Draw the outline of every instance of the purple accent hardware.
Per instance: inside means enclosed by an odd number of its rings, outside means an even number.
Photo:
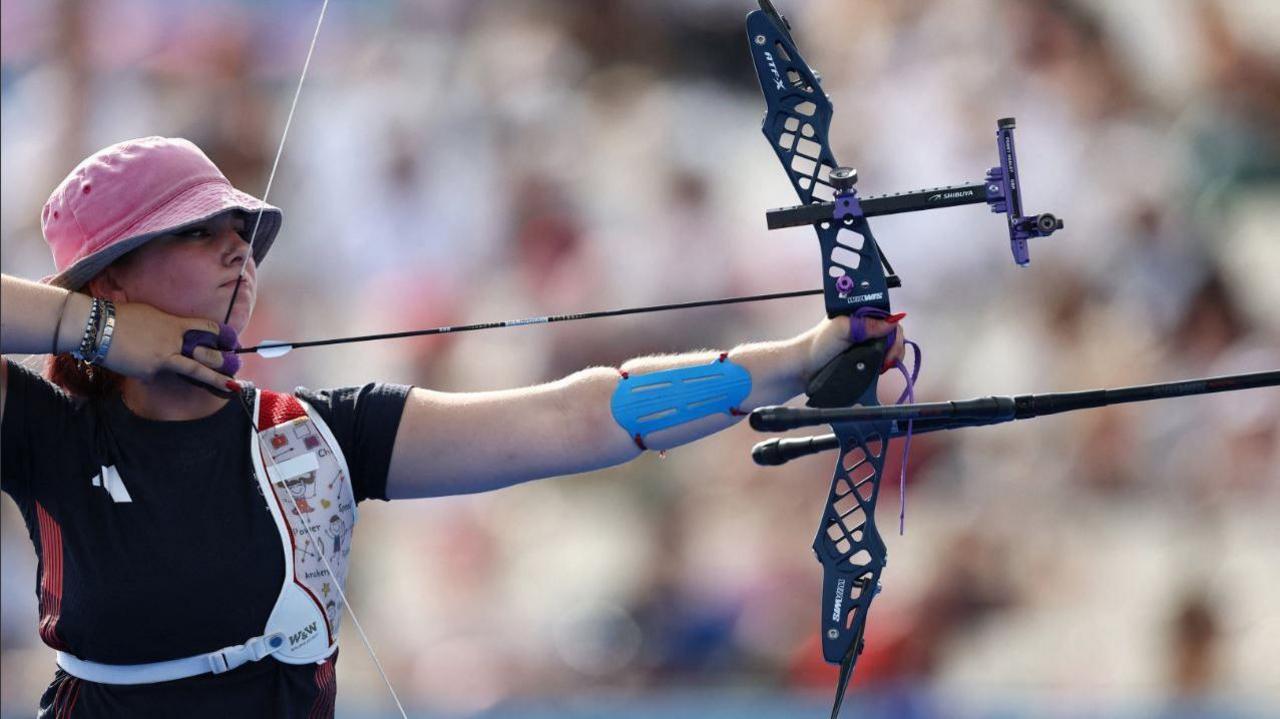
[[[987,201],[993,213],[1007,213],[1008,204],[1005,198],[1005,190],[1004,173],[1002,167],[994,167],[989,169],[985,178]]]
[[[223,374],[233,376],[242,368],[242,359],[233,351],[240,348],[237,335],[233,328],[224,323],[220,323],[218,335],[202,330],[189,330],[184,332],[183,339],[182,354],[194,360],[193,354],[196,347],[206,347],[220,350],[223,356],[223,363],[217,370]]]
[[[848,218],[863,218],[864,214],[858,197],[856,191],[851,191],[836,196],[834,204],[833,219],[840,220]]]
[[[1004,118],[997,122],[997,149],[1000,165],[989,169],[985,177],[986,200],[993,213],[1006,214],[1010,233],[1011,250],[1017,266],[1027,266],[1030,261],[1027,240],[1034,237],[1046,237],[1064,226],[1063,222],[1049,212],[1029,217],[1023,215],[1013,131],[1016,125],[1014,118]]]
[[[837,290],[840,294],[842,296],[846,295],[854,289],[854,281],[849,275],[843,275],[837,279],[835,284]]]

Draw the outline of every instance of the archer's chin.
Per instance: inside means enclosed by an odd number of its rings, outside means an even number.
[[[252,306],[244,306],[238,300],[226,323],[235,331],[238,336],[243,334],[250,322],[253,310]],[[221,321],[221,316],[216,320]]]

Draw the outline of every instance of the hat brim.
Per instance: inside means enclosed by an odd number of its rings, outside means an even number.
[[[247,213],[247,231],[254,232],[254,224],[259,225],[252,239],[254,262],[261,266],[282,225],[283,215],[281,210],[235,188],[224,182],[209,182],[197,185],[183,192],[121,233],[127,239],[109,243],[107,247],[80,260],[60,273],[42,278],[41,282],[66,289],[77,290],[122,256],[157,238],[209,220],[229,211],[238,210]]]

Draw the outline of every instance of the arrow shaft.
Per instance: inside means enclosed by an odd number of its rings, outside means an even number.
[[[236,350],[236,354],[253,353],[280,347],[287,347],[291,349],[355,343],[486,330],[537,324],[544,324],[697,308],[809,296],[823,294],[823,289],[815,289],[696,301],[537,317],[394,332],[295,342],[269,342]]]

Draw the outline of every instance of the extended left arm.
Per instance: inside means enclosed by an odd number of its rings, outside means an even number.
[[[388,498],[399,499],[481,492],[535,479],[589,471],[627,462],[642,453],[634,438],[613,419],[610,402],[622,376],[617,369],[598,367],[582,370],[560,380],[536,386],[491,392],[451,393],[415,388],[408,398],[394,446],[387,486]],[[741,345],[728,352],[728,358],[751,375],[751,392],[737,409],[745,412],[762,405],[780,404],[803,392],[808,376],[848,346],[848,317],[827,320],[792,339]],[[721,412],[643,436],[647,449],[661,450],[679,446],[726,428],[742,418]],[[620,369],[634,375],[713,362],[721,352],[704,351],[677,355],[635,358]],[[887,334],[890,325],[870,319],[869,333],[874,336]],[[900,359],[902,332],[889,358]]]

